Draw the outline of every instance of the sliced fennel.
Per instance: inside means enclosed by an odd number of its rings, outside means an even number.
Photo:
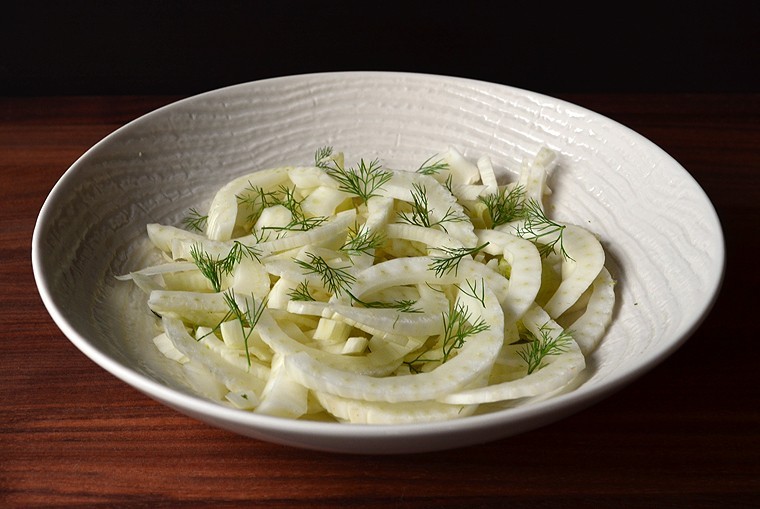
[[[243,175],[219,187],[205,216],[203,233],[156,223],[147,225],[148,237],[167,262],[142,268],[117,279],[130,281],[147,294],[147,308],[156,315],[160,332],[150,338],[152,347],[183,369],[188,384],[206,397],[233,408],[283,418],[306,419],[331,417],[338,422],[385,424],[425,422],[461,418],[493,407],[485,404],[552,395],[572,385],[604,335],[615,308],[614,280],[606,268],[603,246],[592,232],[575,225],[559,224],[546,217],[544,203],[552,195],[547,183],[559,162],[558,154],[546,147],[522,163],[516,181],[500,183],[495,164],[487,154],[473,162],[451,146],[415,169],[390,171],[377,160],[346,166],[344,155],[329,148],[318,149],[313,165],[276,167]]]

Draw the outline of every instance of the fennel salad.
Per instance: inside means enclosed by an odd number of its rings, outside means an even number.
[[[460,418],[480,411],[558,392],[576,380],[611,322],[615,299],[614,280],[605,266],[605,251],[596,235],[584,227],[554,221],[546,211],[551,192],[548,182],[558,165],[558,153],[545,147],[523,162],[513,181],[501,183],[487,154],[472,162],[453,146],[408,170],[389,170],[377,159],[346,164],[345,154],[326,147],[317,150],[309,165],[275,167],[240,176],[219,187],[207,211],[190,209],[182,225],[147,224],[147,236],[166,261],[117,277],[141,288],[162,332],[151,340],[162,355],[179,364],[186,382],[203,397],[247,411],[288,418],[376,424],[429,422]]]

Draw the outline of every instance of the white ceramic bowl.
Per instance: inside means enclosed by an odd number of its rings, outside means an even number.
[[[202,421],[259,439],[312,449],[361,453],[406,453],[451,448],[489,441],[535,428],[587,407],[645,373],[685,341],[710,309],[722,279],[724,263],[723,237],[717,215],[702,189],[678,163],[648,140],[616,122],[575,105],[524,90],[458,78],[402,73],[353,72],[293,76],[249,83],[209,92],[163,107],[120,128],[84,154],[59,180],[41,210],[33,239],[33,268],[41,297],[58,326],[83,353],[112,374],[151,397]],[[161,360],[151,345],[152,332],[143,295],[112,277],[147,264],[146,222],[178,223],[191,207],[205,208],[216,190],[235,175],[282,164],[311,162],[315,149],[328,144],[354,158],[380,158],[389,167],[409,167],[452,144],[473,159],[488,153],[497,167],[509,170],[544,144],[560,153],[560,167],[553,176],[552,214],[559,220],[585,224],[600,235],[608,254],[608,265],[618,282],[615,317],[603,342],[591,358],[583,381],[571,391],[513,408],[436,424],[380,426],[286,420],[228,408],[193,395],[176,381],[170,364]]]

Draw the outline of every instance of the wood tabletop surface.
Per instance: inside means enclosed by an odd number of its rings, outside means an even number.
[[[760,182],[760,94],[627,94],[555,94],[621,122],[655,142],[683,165],[706,191],[718,211],[726,236],[727,262],[724,284],[713,310],[686,344],[650,372],[611,397],[560,422],[497,442],[440,452],[397,456],[341,455],[297,449],[258,441],[208,426],[159,404],[107,373],[79,352],[57,328],[42,304],[33,279],[30,254],[32,233],[40,207],[59,177],[88,148],[124,123],[178,98],[165,96],[39,97],[0,98],[0,412],[0,507],[430,507],[441,508],[534,507],[709,508],[760,507],[760,367],[758,322]]]

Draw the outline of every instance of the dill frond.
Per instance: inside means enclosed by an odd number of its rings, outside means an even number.
[[[333,161],[333,165],[324,165],[323,167],[328,175],[336,181],[339,189],[348,193],[356,195],[365,202],[371,197],[374,196],[379,189],[393,177],[390,171],[384,170],[377,159],[367,163],[362,158],[356,168],[343,168]]]
[[[221,258],[214,258],[207,252],[202,250],[201,246],[195,244],[191,247],[190,254],[195,264],[203,276],[210,282],[212,287],[215,292],[221,291],[222,280],[223,274]]]
[[[524,217],[523,204],[524,196],[525,192],[523,186],[516,186],[509,190],[502,188],[497,192],[478,198],[485,205],[491,220],[491,229]]]
[[[183,218],[182,222],[188,230],[200,232],[204,232],[208,221],[208,215],[202,215],[198,210],[194,208],[190,208],[188,215],[184,218]]]
[[[471,248],[452,248],[444,247],[435,249],[443,252],[445,256],[433,257],[433,261],[429,264],[428,268],[434,271],[437,277],[441,277],[446,274],[452,271],[456,274],[460,263],[464,257],[474,255],[488,245],[488,241],[482,245]]]
[[[202,250],[201,246],[197,244],[191,246],[190,254],[194,262],[204,277],[209,280],[215,292],[221,292],[222,281],[224,276],[232,274],[236,265],[245,257],[259,261],[260,252],[254,247],[248,246],[238,241],[234,241],[233,245],[228,254],[224,257],[213,257],[207,252]]]
[[[401,222],[427,228],[439,227],[446,232],[445,223],[466,221],[467,218],[457,213],[450,207],[440,220],[434,221],[431,216],[433,212],[430,208],[425,186],[418,183],[413,183],[411,191],[412,200],[410,213],[404,212],[399,212],[398,217]]]
[[[484,321],[482,317],[473,322],[469,311],[467,307],[457,301],[448,312],[443,314],[444,331],[443,336],[443,362],[445,363],[449,358],[454,350],[461,348],[469,337],[473,336],[490,328],[488,324]]]
[[[434,175],[449,168],[448,163],[440,159],[433,161],[433,157],[436,157],[432,156],[424,161],[416,171],[418,173],[426,175]]]
[[[305,254],[309,257],[309,261],[300,260],[296,259],[295,262],[309,274],[313,273],[319,275],[324,286],[329,292],[335,295],[339,295],[350,287],[357,279],[345,269],[348,268],[336,268],[332,267],[320,256],[308,252]]]
[[[243,336],[245,349],[248,365],[250,367],[249,339],[266,306],[266,299],[264,299],[257,305],[256,300],[252,298],[244,298],[245,310],[242,310],[235,297],[234,290],[231,289],[223,293],[224,300],[230,310],[228,315],[239,322]]]
[[[364,301],[355,296],[349,291],[346,292],[351,298],[355,302],[366,308],[379,309],[394,309],[406,313],[419,313],[423,312],[419,308],[413,307],[417,304],[417,300],[405,299],[394,300],[390,302],[378,301]]]
[[[481,278],[480,283],[480,288],[478,285],[478,281],[476,280],[472,283],[468,280],[465,281],[467,285],[467,291],[458,284],[453,285],[457,288],[463,293],[471,297],[480,302],[483,307],[485,307],[485,287],[484,280],[485,279]]]
[[[517,235],[534,243],[537,247],[541,256],[545,257],[556,251],[558,246],[561,255],[566,258],[570,258],[563,246],[563,232],[566,226],[553,221],[546,216],[539,202],[534,199],[530,199],[524,205],[524,211],[523,213],[524,221],[522,225],[517,226],[516,231]],[[541,240],[548,237],[554,237],[545,242]]]
[[[310,292],[308,285],[308,281],[302,281],[297,285],[295,289],[288,293],[288,295],[292,300],[297,301],[314,301],[316,300]]]
[[[333,154],[333,147],[329,146],[321,147],[316,150],[314,156],[314,166],[327,170],[329,166],[327,162]]]
[[[562,330],[556,337],[552,337],[553,330],[547,322],[539,328],[539,333],[541,337],[536,337],[536,335],[529,331],[525,331],[520,337],[519,343],[525,343],[526,345],[523,349],[517,352],[520,357],[527,365],[528,375],[544,367],[544,359],[549,356],[558,355],[566,351],[572,339],[570,331]]]
[[[380,247],[384,244],[386,239],[384,234],[379,231],[372,231],[357,224],[355,224],[353,228],[349,227],[347,241],[338,249],[350,255],[369,254],[374,250]]]

